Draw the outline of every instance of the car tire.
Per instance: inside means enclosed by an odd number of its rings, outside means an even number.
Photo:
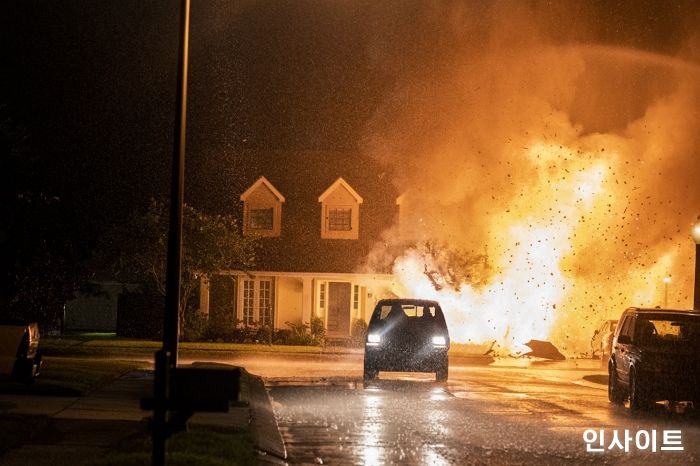
[[[608,366],[609,368],[608,393],[609,401],[615,404],[622,404],[624,401],[624,394],[619,385],[619,381],[617,376],[617,372],[614,366],[612,364]]]
[[[38,351],[33,359],[34,369],[34,378],[35,378],[41,374],[41,370],[43,365],[43,355]]]
[[[436,371],[436,381],[439,382],[446,382],[448,379],[449,368],[448,361],[446,360],[440,364]]]
[[[365,360],[364,364],[363,377],[364,382],[372,381],[376,379],[378,374],[378,370],[373,362]]]
[[[33,384],[35,380],[36,372],[37,368],[34,364],[33,360],[29,359],[22,358],[16,360],[14,365],[12,374],[12,378],[16,381],[23,384]]]
[[[648,408],[651,404],[644,392],[644,388],[636,371],[633,368],[630,372],[629,395],[630,408],[636,410]]]

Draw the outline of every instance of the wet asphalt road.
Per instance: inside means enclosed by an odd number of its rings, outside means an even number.
[[[483,367],[452,366],[448,384],[431,382],[430,376],[407,374],[382,374],[380,380],[365,387],[354,373],[343,376],[334,371],[327,377],[272,377],[267,380],[280,428],[287,447],[290,464],[395,464],[440,465],[485,464],[503,465],[582,464],[700,464],[700,416],[690,408],[673,412],[663,406],[647,412],[637,413],[608,403],[604,385],[586,382],[583,377],[592,371],[562,367],[501,367],[497,364]],[[587,452],[583,436],[587,428],[605,432],[604,452]],[[663,431],[680,431],[682,451],[663,451]],[[616,447],[608,449],[616,432],[623,446],[626,428],[631,435],[628,452]],[[642,445],[656,433],[656,451],[651,451],[651,442],[645,451],[637,446],[635,437],[641,430],[639,441]]]

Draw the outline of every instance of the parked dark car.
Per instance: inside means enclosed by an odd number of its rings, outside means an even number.
[[[617,327],[618,320],[604,320],[594,332],[591,341],[591,354],[594,359],[599,357],[606,362],[610,355],[612,347],[612,341],[616,327]]]
[[[437,381],[446,381],[448,377],[448,352],[450,344],[449,334],[443,313],[438,303],[434,301],[415,299],[388,299],[377,302],[369,323],[365,343],[364,366],[364,381],[374,380],[380,371],[417,372],[435,372]]]
[[[38,349],[39,343],[39,333],[38,324],[15,320],[1,320],[0,325],[0,377],[13,379],[23,383],[31,383],[40,372],[42,364],[42,358]]]
[[[628,397],[630,406],[634,409],[648,407],[661,400],[678,401],[692,401],[696,408],[700,408],[700,312],[676,310],[629,308],[623,312],[614,336],[612,352],[608,367],[609,375],[608,391],[610,402],[622,404]]]

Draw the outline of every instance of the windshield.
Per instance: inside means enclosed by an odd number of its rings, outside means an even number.
[[[374,310],[371,320],[371,324],[390,322],[402,322],[419,324],[423,323],[428,324],[435,324],[445,326],[445,322],[443,314],[440,308],[436,303],[420,302],[402,302],[380,302]]]
[[[379,312],[379,320],[385,320],[394,314],[404,314],[400,317],[407,317],[411,318],[420,317],[433,318],[436,314],[436,306],[410,305],[401,305],[395,304],[393,305],[383,305],[378,308]]]

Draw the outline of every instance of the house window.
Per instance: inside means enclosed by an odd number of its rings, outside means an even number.
[[[350,231],[352,228],[352,208],[329,208],[328,215],[328,227],[329,231]]]
[[[244,325],[252,325],[255,323],[254,314],[254,301],[255,303],[254,294],[255,289],[254,284],[254,280],[244,280],[243,285],[243,321]]]
[[[359,307],[359,285],[354,285],[353,288],[353,309],[358,311]]]
[[[319,308],[324,309],[325,309],[326,301],[326,285],[325,283],[321,283],[319,289]]]
[[[268,278],[243,279],[242,308],[242,318],[244,325],[268,325],[274,327],[274,305],[275,301],[274,290],[274,279]]]
[[[273,228],[274,208],[252,208],[249,213],[249,230],[272,230]]]
[[[259,307],[260,324],[263,325],[273,326],[274,322],[273,315],[273,301],[272,280],[265,280],[260,282],[259,297],[258,303]]]
[[[360,222],[360,213],[359,209],[364,200],[343,178],[339,178],[319,196],[318,200],[321,205],[321,239],[344,240],[355,240],[359,239]]]
[[[263,176],[250,186],[240,197],[243,202],[243,234],[261,237],[279,237],[281,233],[281,225],[282,205],[286,200],[279,191]]]

